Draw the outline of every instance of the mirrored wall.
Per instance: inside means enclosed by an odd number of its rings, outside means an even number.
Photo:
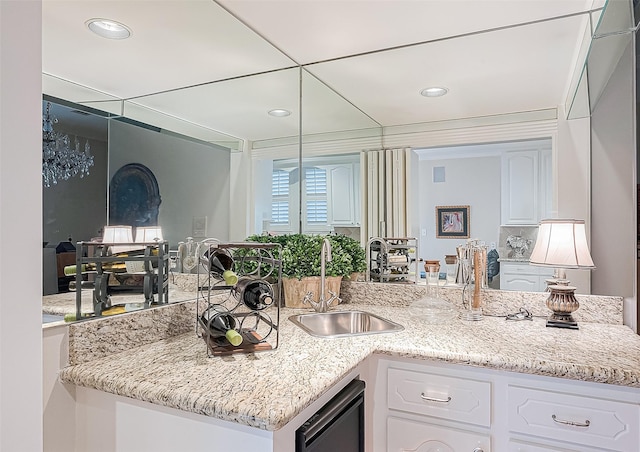
[[[106,130],[91,148],[97,162],[88,179],[75,181],[68,188],[56,187],[44,195],[43,220],[46,241],[85,240],[100,235],[101,227],[109,222],[109,181],[120,168],[131,163],[143,163],[158,179],[161,200],[158,219],[173,250],[188,237],[239,241],[249,234],[271,232],[332,232],[338,230],[360,237],[366,176],[361,157],[365,152],[388,147],[422,147],[473,144],[465,131],[489,124],[505,124],[557,118],[555,109],[521,112],[514,103],[512,114],[496,110],[493,115],[476,119],[471,111],[448,111],[435,103],[425,104],[423,98],[405,98],[382,82],[390,71],[409,74],[414,68],[400,67],[398,62],[409,56],[416,61],[431,61],[430,74],[437,74],[438,66],[460,64],[459,77],[470,77],[466,69],[471,62],[458,59],[435,61],[434,47],[444,47],[449,55],[459,54],[469,40],[486,40],[489,34],[475,34],[454,39],[375,52],[300,66],[269,44],[262,49],[279,62],[258,72],[234,74],[172,90],[159,90],[140,97],[121,99],[88,88],[52,74],[43,74],[43,91],[46,97],[83,115],[99,118]],[[615,13],[611,4],[612,19],[595,11],[590,16],[591,27],[602,39],[591,40],[591,33],[585,33],[581,54],[587,65],[579,65],[567,103],[572,117],[582,117],[599,94],[596,87],[607,81],[607,73],[597,68],[608,68],[617,53],[609,45],[629,38],[615,32],[626,28],[628,20]],[[482,57],[511,61],[515,64],[535,64],[523,49],[496,49]],[[557,21],[527,25],[540,28],[541,40],[561,32],[564,25],[582,19],[576,16]],[[76,232],[68,226],[49,227],[63,218],[76,218],[90,211],[93,223]],[[345,87],[325,80],[339,80],[353,88],[350,99],[341,95]],[[85,201],[75,201],[80,193],[93,198],[89,211]],[[565,76],[573,62],[566,62],[556,69]],[[410,118],[408,112],[422,112],[419,123]],[[256,34],[247,27],[247,39],[256,40]],[[479,96],[486,93],[474,91],[460,96]],[[74,185],[92,183],[92,191]],[[506,92],[503,97],[516,99],[519,94]],[[597,64],[598,53],[610,60]],[[588,80],[582,69],[591,64]],[[464,109],[463,99],[456,108]],[[413,224],[416,234],[421,225]]]

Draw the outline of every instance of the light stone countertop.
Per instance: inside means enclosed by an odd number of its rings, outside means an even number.
[[[265,430],[278,430],[370,355],[375,354],[459,363],[499,370],[526,373],[640,388],[640,337],[625,325],[582,322],[579,331],[545,327],[545,318],[536,318],[532,321],[508,321],[503,317],[486,317],[477,323],[457,319],[445,324],[430,324],[416,318],[408,306],[366,305],[355,303],[341,305],[338,309],[362,309],[395,321],[406,327],[402,332],[332,339],[312,337],[289,321],[288,317],[303,311],[284,308],[280,311],[280,341],[277,350],[252,354],[239,354],[227,357],[208,357],[204,341],[189,329],[163,334],[166,323],[157,319],[140,323],[140,314],[132,313],[121,318],[79,323],[76,331],[70,330],[70,348],[78,350],[70,358],[73,365],[61,370],[61,381],[145,401],[231,421]],[[96,343],[89,336],[101,329],[104,335],[118,322],[131,322],[132,328],[157,328],[157,341],[120,350],[110,349],[83,359],[83,353],[90,354],[97,349],[85,343]],[[185,303],[180,314],[185,320],[194,318]],[[160,316],[163,308],[147,311],[149,315]],[[148,330],[137,333],[149,336]]]
[[[75,313],[76,309],[76,291],[72,291],[49,295],[42,296],[42,310],[43,314],[59,315],[63,316],[69,313]],[[111,294],[112,305],[131,303],[139,303],[144,302],[144,294],[140,293],[123,291]],[[173,303],[191,300],[195,299],[196,295],[194,292],[182,290],[180,287],[170,284],[169,287],[169,303]],[[81,313],[94,313],[93,298],[93,288],[86,288],[82,290],[81,299]],[[158,294],[154,292],[154,299],[158,301]]]

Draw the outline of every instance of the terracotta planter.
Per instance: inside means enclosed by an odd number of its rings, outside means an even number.
[[[303,300],[307,292],[313,292],[313,301],[318,301],[321,292],[319,275],[311,277],[305,277],[299,280],[296,278],[282,278],[285,306],[291,308],[312,308],[311,304],[304,304]],[[325,286],[325,297],[329,299],[330,295],[329,290],[339,295],[342,276],[335,277],[326,277]],[[329,306],[337,306],[337,300],[336,300]]]

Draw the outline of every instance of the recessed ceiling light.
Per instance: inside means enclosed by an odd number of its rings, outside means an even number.
[[[93,32],[102,37],[110,39],[127,39],[131,34],[130,29],[124,25],[118,22],[112,20],[96,18],[86,22],[87,27]]]
[[[292,113],[291,112],[285,109],[273,109],[268,112],[269,115],[277,117],[285,117],[290,115]]]
[[[443,87],[430,87],[423,89],[420,93],[421,95],[427,97],[438,97],[443,96],[448,93],[448,89]]]

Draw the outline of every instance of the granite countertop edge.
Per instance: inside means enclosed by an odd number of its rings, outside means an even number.
[[[545,319],[537,318],[532,321],[508,322],[502,317],[486,317],[482,322],[467,322],[455,319],[447,324],[430,324],[420,320],[408,307],[392,307],[351,305],[342,309],[362,309],[393,320],[406,326],[403,332],[329,339],[312,337],[290,322],[286,317],[301,311],[282,308],[280,315],[281,322],[280,345],[273,351],[224,357],[209,357],[203,340],[192,331],[62,369],[59,379],[63,382],[271,431],[278,430],[373,354],[446,362],[498,370],[640,388],[640,339],[628,326],[584,323],[578,331],[545,327]]]

